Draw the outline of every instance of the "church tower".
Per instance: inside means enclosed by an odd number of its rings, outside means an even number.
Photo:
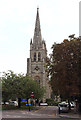
[[[43,101],[44,103],[46,99],[49,98],[50,98],[51,94],[51,89],[48,83],[49,81],[47,75],[45,71],[45,65],[44,67],[45,63],[45,62],[47,55],[47,53],[46,44],[44,40],[42,40],[41,31],[40,25],[39,12],[39,8],[37,8],[36,22],[35,25],[34,34],[33,41],[31,38],[30,45],[30,58],[27,58],[27,75],[31,76],[33,79],[33,80],[37,81],[40,85],[40,86],[44,86],[46,88],[46,92],[43,99]]]

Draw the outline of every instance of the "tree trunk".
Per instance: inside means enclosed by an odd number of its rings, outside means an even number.
[[[80,115],[81,113],[81,95],[79,97],[78,104],[78,108]]]
[[[20,109],[21,105],[21,98],[18,98],[18,106]]]

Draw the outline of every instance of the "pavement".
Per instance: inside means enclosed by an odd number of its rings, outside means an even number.
[[[72,110],[68,113],[60,113],[58,116],[62,118],[71,118],[74,119],[72,118],[76,119],[74,118],[79,119],[81,120],[81,114],[78,114],[80,113],[73,111],[75,110]]]
[[[80,119],[81,120],[81,114],[80,114],[73,109],[71,109],[71,111],[67,113],[61,113],[59,114],[58,112],[54,114],[54,116],[62,118],[71,118],[74,119],[72,118],[76,119]],[[36,109],[37,107],[37,111],[42,108],[37,106]],[[35,110],[34,112],[36,112]]]
[[[73,108],[70,112],[66,113],[60,113],[59,115],[57,107],[55,107],[47,106],[49,107],[43,106],[38,107],[40,106],[36,106],[36,108],[30,111],[26,110],[16,110],[8,111],[10,110],[5,111],[4,109],[3,114],[3,118],[7,118],[11,117],[16,118],[28,118],[26,117],[31,118],[62,118],[60,119],[65,120],[70,119],[68,120],[73,119],[74,120],[74,119],[78,120],[77,119],[81,120],[81,114],[78,114],[78,112],[76,112]]]
[[[56,115],[55,113],[54,116],[62,118],[70,118],[74,119],[72,118],[76,119],[80,119],[81,120],[81,114],[80,114],[73,109],[75,108],[71,109],[71,111],[67,113],[60,113],[59,115],[58,111]],[[36,107],[39,109],[41,109],[41,107]]]

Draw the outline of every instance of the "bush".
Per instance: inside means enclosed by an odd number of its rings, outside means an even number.
[[[19,108],[17,107],[19,106],[9,105],[2,105],[2,110],[29,110],[29,106],[24,105]],[[31,106],[30,107],[31,110],[35,109],[35,107]]]
[[[58,106],[58,103],[60,103],[53,100],[55,99],[46,99],[46,103],[47,102],[49,106]]]
[[[2,110],[14,110],[18,108],[17,106],[9,105],[2,105]]]

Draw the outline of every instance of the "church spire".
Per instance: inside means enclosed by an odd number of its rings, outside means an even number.
[[[37,8],[37,13],[36,20],[35,29],[40,30],[40,25],[39,12],[39,8]]]
[[[37,45],[39,45],[40,44],[42,40],[41,39],[41,30],[40,25],[39,12],[39,8],[37,8],[37,11],[36,20],[34,33],[33,43]]]

